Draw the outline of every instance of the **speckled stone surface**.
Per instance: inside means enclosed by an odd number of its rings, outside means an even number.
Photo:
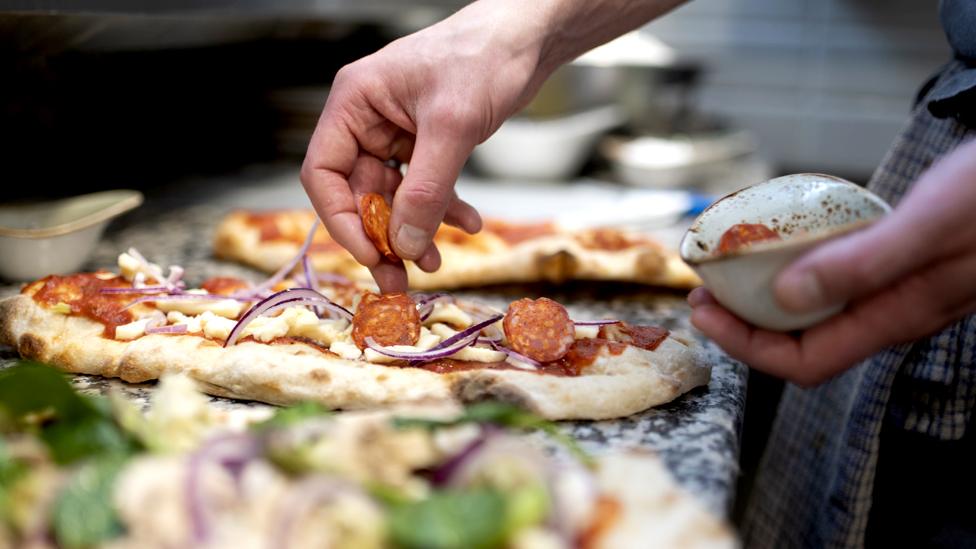
[[[701,340],[703,357],[713,366],[711,383],[706,387],[699,388],[669,404],[621,420],[568,422],[562,426],[581,441],[585,448],[595,453],[622,448],[650,449],[659,453],[679,482],[716,514],[727,515],[731,506],[738,469],[738,455],[748,369],[726,356],[711,343]],[[204,205],[152,210],[145,206],[139,212],[114,222],[90,259],[86,269],[114,268],[118,253],[133,245],[153,261],[163,265],[178,264],[186,267],[188,283],[194,284],[214,275],[232,275],[259,280],[262,274],[241,266],[213,259],[211,252],[211,234],[218,220],[229,208],[208,202]],[[663,325],[673,330],[690,331],[687,306],[682,295],[651,290],[637,285],[609,284],[573,284],[557,288],[540,285],[495,287],[458,293],[500,305],[523,296],[546,295],[566,304],[574,318],[616,318],[639,323]],[[114,386],[138,404],[145,406],[154,388],[154,383],[132,384],[89,376],[74,376],[74,384],[87,393],[104,393]],[[250,407],[266,405],[212,397],[214,405],[226,408]],[[17,356],[11,349],[0,347],[0,367],[10,364]],[[17,292],[18,285],[0,286],[0,296]]]

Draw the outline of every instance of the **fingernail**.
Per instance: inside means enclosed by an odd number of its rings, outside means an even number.
[[[784,307],[797,311],[802,311],[816,308],[824,304],[824,291],[817,276],[813,272],[807,271],[784,277],[779,286],[778,299]]]
[[[398,230],[396,236],[396,244],[399,252],[404,255],[409,259],[416,259],[420,257],[426,249],[430,243],[430,236],[428,232],[414,226],[407,224],[402,224]]]

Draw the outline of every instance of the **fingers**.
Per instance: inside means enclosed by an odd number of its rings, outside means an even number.
[[[312,138],[307,156],[301,171],[301,181],[315,209],[333,239],[349,251],[359,263],[368,266],[376,265],[380,256],[363,231],[356,202],[347,178],[353,171],[359,157],[359,149],[356,140],[341,123],[334,121],[329,123],[320,123]],[[323,121],[329,117],[327,111],[323,116]]]
[[[444,222],[448,224],[462,229],[470,234],[474,234],[481,230],[483,223],[481,216],[475,208],[466,202],[457,197],[456,192],[449,207],[444,218]]]
[[[441,257],[438,249],[433,243],[415,263],[417,267],[426,272],[433,272],[440,268],[441,262]]]
[[[403,264],[390,262],[385,259],[377,262],[374,266],[370,267],[370,271],[379,288],[381,293],[402,292],[407,291],[408,285],[407,275]]]
[[[460,171],[473,146],[467,144],[468,138],[438,129],[420,133],[417,137],[409,170],[394,196],[391,220],[391,242],[396,254],[405,259],[417,260],[425,254],[437,229],[455,198],[453,189]],[[458,222],[474,228],[475,223],[465,208],[460,206]]]

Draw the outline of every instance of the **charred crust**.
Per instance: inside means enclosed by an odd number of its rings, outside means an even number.
[[[46,349],[46,344],[42,339],[30,333],[25,333],[18,339],[16,348],[18,352],[22,357],[34,359],[43,361]]]
[[[538,262],[538,268],[540,276],[545,280],[554,283],[563,283],[568,279],[573,277],[578,270],[579,266],[579,261],[569,252],[563,250],[556,253],[539,257]]]
[[[529,395],[508,383],[500,380],[493,376],[476,375],[474,376],[460,376],[454,380],[450,389],[457,399],[465,403],[473,403],[491,400],[496,400],[511,404],[529,411],[536,412],[535,404]]]

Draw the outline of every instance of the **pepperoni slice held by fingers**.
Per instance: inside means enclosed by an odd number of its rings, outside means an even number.
[[[560,359],[568,352],[575,340],[575,326],[568,313],[562,305],[548,298],[531,299],[524,298],[510,304],[503,321],[503,328],[510,347],[519,353],[541,362],[548,362]]]
[[[403,345],[413,345],[418,341],[421,331],[421,319],[415,303],[411,297],[403,293],[379,294],[367,293],[362,297],[352,321],[352,337],[356,345],[361,349],[366,349],[366,338],[371,337],[379,344],[384,346]]]
[[[392,249],[389,239],[389,230],[391,209],[382,196],[376,193],[369,193],[362,196],[360,200],[360,210],[364,229],[368,237],[385,258],[393,262],[400,262],[401,260]]]

